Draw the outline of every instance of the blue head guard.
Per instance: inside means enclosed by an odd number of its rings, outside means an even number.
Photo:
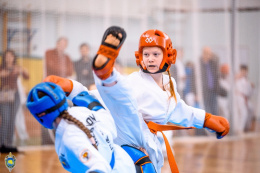
[[[68,103],[67,103],[65,94],[61,87],[53,83],[49,82],[45,82],[38,84],[37,84],[34,88],[33,87],[29,93],[27,100],[27,107],[30,111],[31,113],[39,122],[41,124],[46,128],[53,129],[53,123],[54,121],[60,114],[62,112],[68,108]],[[45,95],[40,95],[39,97],[39,92],[41,92]]]

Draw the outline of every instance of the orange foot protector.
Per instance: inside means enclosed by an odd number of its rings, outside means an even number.
[[[118,55],[122,45],[124,42],[126,38],[126,33],[123,28],[118,27],[116,26],[112,26],[107,29],[104,34],[103,37],[100,47],[93,61],[93,69],[95,73],[100,79],[104,80],[108,78],[111,74],[113,70],[114,62]],[[103,57],[103,61],[100,62],[100,58],[101,60]]]

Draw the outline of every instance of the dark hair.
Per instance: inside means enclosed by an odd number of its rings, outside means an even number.
[[[243,64],[241,65],[240,66],[241,71],[242,70],[246,70],[247,71],[248,70],[248,66],[244,64]]]
[[[5,69],[6,67],[6,59],[7,53],[11,53],[14,57],[13,65],[17,64],[16,63],[17,57],[14,51],[10,49],[7,49],[3,54],[1,66],[2,69]]]
[[[80,49],[85,46],[89,48],[90,48],[89,44],[85,43],[83,43],[80,45]]]

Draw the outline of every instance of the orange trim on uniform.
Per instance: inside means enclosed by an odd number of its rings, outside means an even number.
[[[143,173],[142,165],[141,167],[140,165],[141,171],[141,173]]]
[[[151,160],[150,162],[146,162],[140,165],[141,171],[141,173],[143,173],[143,170],[142,166],[148,163],[152,163]]]
[[[148,163],[152,163],[150,160],[149,162],[145,162],[142,164],[139,165],[142,166]]]
[[[142,157],[135,162],[135,164],[141,160],[142,159],[146,157],[150,157],[149,156],[145,156],[143,157]]]

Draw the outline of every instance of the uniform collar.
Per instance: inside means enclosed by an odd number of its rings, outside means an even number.
[[[139,70],[139,72],[143,78],[145,78],[150,81],[152,81],[157,85],[153,78],[152,77],[149,73],[145,73],[141,70]],[[167,85],[169,83],[169,79],[168,75],[163,74],[163,85]]]

